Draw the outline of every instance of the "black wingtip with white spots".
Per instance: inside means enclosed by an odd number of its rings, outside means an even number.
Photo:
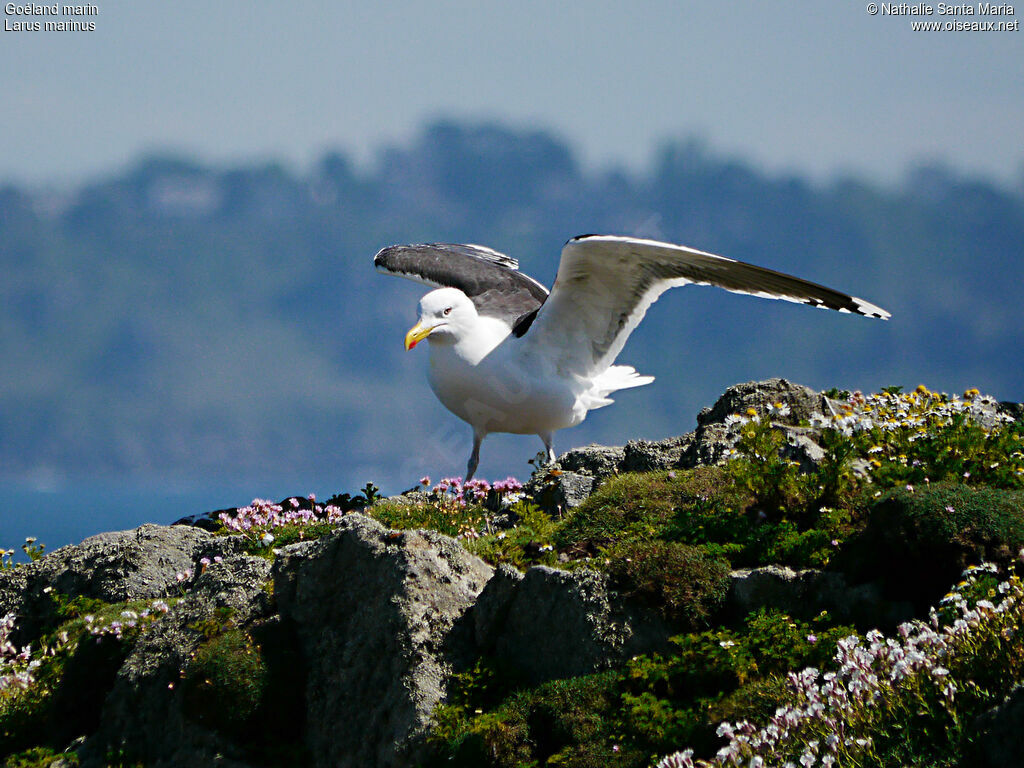
[[[841,313],[854,314],[876,319],[887,320],[891,318],[891,313],[869,302],[851,295],[846,302],[838,303],[823,300],[815,297],[800,299],[800,303],[813,307],[821,309],[837,311]]]

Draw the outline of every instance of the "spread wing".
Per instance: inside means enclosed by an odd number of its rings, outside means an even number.
[[[733,292],[794,302],[887,320],[891,314],[874,304],[786,274],[677,245],[636,238],[598,235],[586,235],[570,239],[563,248],[559,268],[551,294],[539,313],[528,338],[557,350],[558,366],[577,375],[588,377],[598,374],[612,364],[628,338],[655,300],[668,288],[689,284],[714,285]]]
[[[532,278],[518,271],[518,261],[508,256],[480,245],[435,243],[429,244],[395,245],[383,249],[374,256],[374,264],[378,271],[407,278],[434,287],[452,287],[463,291],[473,302],[479,314],[500,319],[509,325],[517,336],[521,336],[532,322],[548,295],[547,289]]]

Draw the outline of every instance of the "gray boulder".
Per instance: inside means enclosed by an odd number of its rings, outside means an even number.
[[[695,434],[689,433],[685,435],[670,438],[660,441],[648,441],[640,440],[627,442],[619,469],[628,472],[640,472],[672,469],[683,466],[686,458],[692,449]]]
[[[1024,421],[1024,403],[1018,403],[1005,401],[999,403],[998,408],[999,413],[1010,417],[1017,421]]]
[[[564,471],[593,476],[597,478],[607,477],[619,471],[625,453],[623,447],[611,447],[592,444],[579,448],[573,449],[559,457],[557,462],[558,468]]]
[[[825,457],[825,452],[815,440],[815,434],[812,429],[797,427],[786,426],[782,427],[786,434],[786,442],[780,453],[782,457],[796,462],[804,473],[812,471]]]
[[[99,731],[89,739],[80,754],[83,768],[106,765],[107,754],[120,752],[153,768],[172,768],[185,765],[214,765],[240,768],[244,766],[239,748],[220,735],[189,716],[180,689],[180,683],[194,653],[204,639],[203,624],[230,622],[231,626],[244,627],[271,614],[271,599],[264,588],[270,577],[271,564],[263,558],[242,555],[212,564],[197,578],[189,591],[169,612],[139,639],[119,671],[113,688],[107,697]]]
[[[732,447],[732,443],[728,436],[728,432],[724,423],[713,422],[700,426],[693,434],[693,440],[690,450],[686,456],[684,465],[688,468],[699,466],[708,466],[720,464],[724,461],[726,450]]]
[[[19,616],[18,637],[34,637],[41,623],[51,615],[53,608],[52,594],[91,597],[109,602],[166,597],[180,591],[182,575],[196,572],[201,557],[230,552],[238,548],[231,537],[213,537],[202,529],[183,526],[163,526],[148,524],[133,530],[105,533],[85,539],[82,543],[63,547],[34,562],[10,570],[0,571],[0,615],[13,612]]]
[[[829,399],[808,387],[779,378],[774,378],[763,381],[742,383],[728,388],[712,407],[703,409],[697,416],[698,426],[694,434],[691,448],[685,460],[685,466],[689,467],[722,463],[726,449],[731,447],[724,421],[731,414],[744,414],[750,407],[765,416],[769,405],[780,403],[789,407],[790,411],[786,416],[771,416],[772,423],[787,431],[787,445],[782,452],[785,456],[799,462],[806,471],[825,455],[813,438],[813,431],[799,427],[800,421],[809,421],[813,415],[829,413],[831,408]]]
[[[668,650],[669,629],[657,615],[629,605],[608,587],[608,575],[592,570],[565,571],[537,565],[522,576],[501,568],[481,594],[474,609],[476,638],[482,650],[497,655],[527,682],[536,683],[551,679],[580,675],[610,667],[638,654]]]
[[[602,478],[588,474],[557,470],[549,470],[536,475],[526,485],[526,493],[543,508],[551,512],[562,512],[573,509],[583,503],[597,488]]]
[[[728,415],[735,413],[743,413],[749,408],[754,408],[761,414],[766,413],[768,406],[775,403],[781,403],[790,407],[790,412],[788,416],[773,417],[773,421],[796,426],[802,421],[807,421],[815,414],[825,414],[829,412],[828,397],[806,386],[792,383],[783,378],[774,378],[763,381],[742,383],[728,388],[712,407],[703,409],[697,416],[698,427],[716,423],[722,423]]]
[[[492,569],[451,539],[432,531],[390,531],[368,517],[350,513],[337,530],[320,540],[283,547],[274,566],[274,590],[282,617],[294,625],[308,671],[306,694],[307,720],[306,742],[317,766],[391,766],[412,764],[434,708],[442,701],[452,667],[469,662],[473,630],[463,618],[491,576]]]

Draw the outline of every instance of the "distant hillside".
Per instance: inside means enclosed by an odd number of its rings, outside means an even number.
[[[800,178],[767,176],[742,162],[716,157],[692,141],[665,146],[646,173],[584,172],[567,144],[545,132],[521,132],[494,125],[439,123],[427,127],[412,146],[387,149],[370,171],[357,170],[342,153],[329,153],[305,176],[274,165],[222,168],[159,155],[66,194],[4,187],[0,197],[0,472],[7,480],[33,474],[239,478],[267,476],[331,478],[334,486],[413,483],[423,472],[461,472],[468,449],[467,431],[435,402],[424,381],[425,354],[402,352],[401,336],[414,319],[417,286],[375,274],[370,258],[383,244],[446,240],[484,243],[518,256],[525,271],[550,283],[562,241],[583,231],[636,234],[676,241],[804,276],[867,298],[894,312],[891,323],[880,323],[695,288],[664,297],[626,348],[623,359],[660,379],[557,438],[560,451],[592,440],[620,443],[623,435],[657,438],[691,429],[697,407],[731,381],[782,374],[824,388],[838,381],[868,388],[919,382],[954,391],[973,385],[1006,400],[1024,400],[1019,310],[1024,234],[1024,199],[996,186],[931,169],[912,174],[898,191],[847,179],[820,188]],[[505,437],[485,446],[483,473],[523,472],[536,441]]]

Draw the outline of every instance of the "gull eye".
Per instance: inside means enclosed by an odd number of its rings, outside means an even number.
[[[452,311],[452,307],[448,307],[443,310],[443,315],[446,316],[450,315],[451,311]]]

